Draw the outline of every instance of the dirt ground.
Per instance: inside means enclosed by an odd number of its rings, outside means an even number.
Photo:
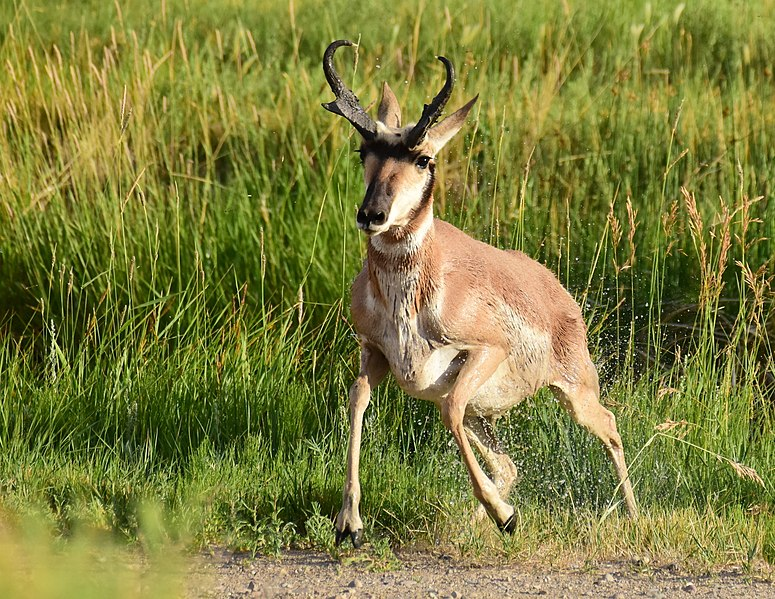
[[[298,597],[344,599],[393,598],[520,598],[544,597],[573,599],[580,597],[615,599],[643,598],[662,599],[702,597],[724,599],[775,599],[775,585],[771,574],[748,575],[736,568],[700,576],[689,575],[670,565],[658,568],[645,568],[634,563],[604,563],[593,569],[549,569],[539,565],[516,563],[501,565],[471,566],[459,559],[443,553],[400,553],[396,564],[388,571],[376,571],[365,563],[342,564],[323,553],[307,551],[287,551],[278,558],[258,557],[218,550],[199,557],[188,581],[189,599],[232,598],[294,598]]]

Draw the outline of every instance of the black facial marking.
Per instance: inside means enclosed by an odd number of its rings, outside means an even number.
[[[414,163],[418,159],[423,156],[422,152],[410,150],[401,144],[391,144],[378,140],[379,141],[364,142],[358,150],[363,160],[369,154],[376,156],[379,160],[393,159],[401,161]]]
[[[376,187],[375,183],[373,180],[368,186],[366,192],[364,196],[363,203],[365,204],[369,202],[374,194]]]

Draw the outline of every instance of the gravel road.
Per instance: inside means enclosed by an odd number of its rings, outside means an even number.
[[[356,599],[399,597],[436,599],[447,598],[571,598],[583,597],[613,599],[645,598],[652,599],[692,598],[697,597],[720,599],[756,599],[775,598],[772,569],[754,575],[746,574],[739,568],[732,568],[709,575],[690,575],[671,565],[648,569],[633,563],[602,563],[593,568],[570,567],[566,569],[553,569],[537,564],[511,562],[500,565],[470,566],[460,559],[441,553],[398,553],[398,564],[389,571],[375,571],[365,563],[341,564],[324,553],[308,551],[287,551],[279,558],[257,557],[218,550],[198,557],[188,582],[189,599],[222,598],[277,598],[294,597]]]

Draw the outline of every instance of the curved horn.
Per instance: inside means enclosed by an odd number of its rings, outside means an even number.
[[[333,102],[321,104],[325,109],[346,119],[351,123],[364,139],[371,140],[376,136],[376,124],[361,106],[357,97],[344,83],[333,66],[333,58],[336,50],[342,46],[354,46],[355,44],[348,40],[336,40],[329,45],[325,51],[323,59],[323,70],[327,81],[336,98]]]
[[[423,111],[420,120],[409,133],[406,138],[408,147],[413,148],[420,144],[425,137],[428,131],[440,116],[444,107],[451,95],[455,80],[455,71],[451,62],[446,58],[442,56],[437,56],[438,60],[442,62],[446,69],[446,80],[444,85],[440,91],[429,105],[424,105]]]

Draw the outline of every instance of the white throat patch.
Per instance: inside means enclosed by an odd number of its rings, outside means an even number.
[[[388,257],[394,258],[416,254],[422,245],[433,223],[433,215],[432,210],[428,210],[421,218],[418,228],[399,242],[385,242],[380,235],[375,235],[368,240],[376,251]]]

